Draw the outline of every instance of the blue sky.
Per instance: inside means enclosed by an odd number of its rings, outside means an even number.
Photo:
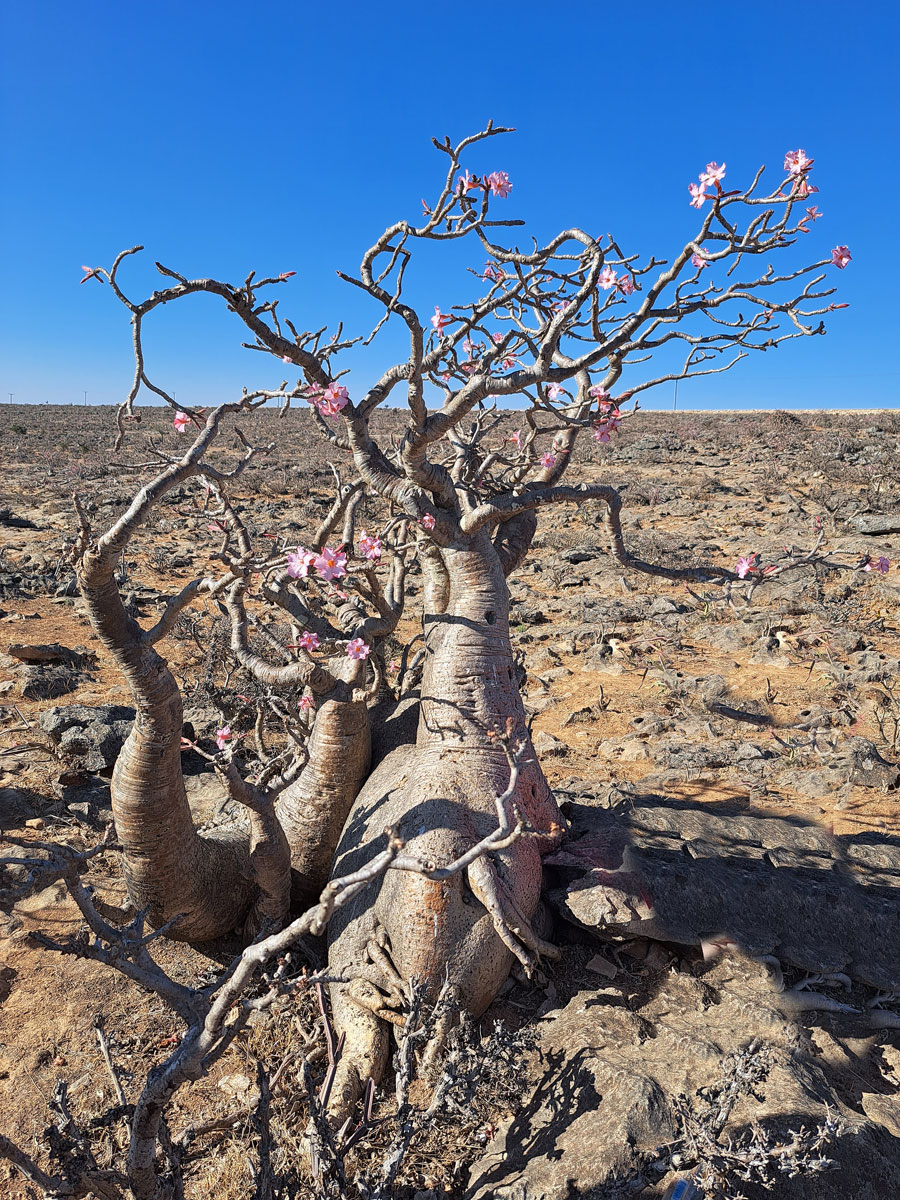
[[[708,160],[727,161],[729,186],[748,180],[764,161],[780,176],[784,151],[801,147],[816,159],[817,201],[825,216],[806,240],[810,256],[824,257],[836,243],[849,244],[854,262],[832,276],[849,308],[830,317],[828,337],[804,339],[740,364],[730,376],[680,385],[679,407],[889,407],[900,393],[894,288],[900,265],[896,230],[898,9],[889,3],[722,3],[715,5],[498,2],[469,6],[400,2],[385,8],[370,4],[122,3],[42,3],[7,5],[0,36],[3,269],[0,358],[0,400],[70,402],[116,403],[131,383],[129,316],[104,286],[80,283],[80,264],[109,265],[119,250],[139,242],[148,248],[120,276],[124,289],[138,299],[156,288],[155,258],[185,273],[241,281],[248,272],[298,271],[282,292],[281,309],[309,328],[343,319],[355,331],[366,331],[378,315],[366,298],[338,280],[390,221],[420,214],[420,197],[435,194],[444,167],[431,135],[461,138],[491,118],[518,131],[473,154],[472,171],[505,169],[515,185],[503,213],[523,219],[538,238],[575,223],[661,257],[681,247],[696,225],[685,189]],[[150,372],[188,404],[232,399],[242,387],[277,385],[280,364],[240,348],[242,328],[212,297],[195,297],[152,314],[145,337]],[[424,314],[470,297],[465,265],[481,266],[484,256],[474,247],[462,254],[425,255],[409,282]],[[402,336],[389,333],[382,343],[352,359],[351,396],[404,351]],[[644,407],[671,407],[671,384],[646,398]]]

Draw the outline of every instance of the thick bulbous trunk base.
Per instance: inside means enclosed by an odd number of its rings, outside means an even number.
[[[541,839],[523,836],[505,849],[477,859],[467,869],[441,882],[412,872],[390,871],[335,916],[329,928],[329,969],[348,981],[330,986],[334,1023],[347,1038],[331,1098],[331,1116],[337,1125],[349,1115],[368,1076],[379,1079],[387,1063],[389,1027],[414,976],[425,983],[432,1002],[446,979],[451,1003],[446,1025],[462,1012],[478,1017],[489,1006],[516,962],[529,973],[541,956],[556,953],[531,927],[541,893]],[[408,746],[394,751],[373,772],[352,808],[332,872],[337,876],[362,867],[383,845],[383,829],[393,827],[406,842],[406,852],[442,865],[453,861],[496,827],[495,799],[509,786],[509,765],[499,748],[485,741],[482,747],[436,754],[430,747]],[[560,816],[536,760],[523,768],[513,800],[535,830],[560,826]]]

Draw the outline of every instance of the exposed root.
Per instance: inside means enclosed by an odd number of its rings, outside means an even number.
[[[485,857],[470,864],[467,870],[467,877],[473,893],[491,916],[497,934],[515,957],[530,980],[541,956],[557,959],[559,955],[557,948],[537,935],[518,909],[508,891],[503,885],[493,864]]]

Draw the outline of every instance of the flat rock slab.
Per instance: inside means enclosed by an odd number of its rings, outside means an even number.
[[[858,533],[875,536],[896,533],[900,532],[900,511],[886,514],[862,514],[852,518],[850,523]]]
[[[835,838],[814,823],[747,813],[721,814],[707,806],[645,796],[610,810],[576,802],[571,807],[571,837],[565,845],[546,859],[551,900],[562,916],[586,929],[609,936],[638,935],[689,946],[727,939],[754,955],[773,955],[786,964],[811,972],[844,972],[864,984],[886,990],[900,988],[900,847],[895,839],[870,833]]]

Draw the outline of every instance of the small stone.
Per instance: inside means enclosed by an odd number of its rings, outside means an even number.
[[[39,817],[26,819],[25,824],[26,828],[37,829],[42,829],[45,827],[45,823],[43,819]]]
[[[610,979],[614,978],[617,972],[616,965],[599,953],[593,956],[586,965],[586,969]]]

